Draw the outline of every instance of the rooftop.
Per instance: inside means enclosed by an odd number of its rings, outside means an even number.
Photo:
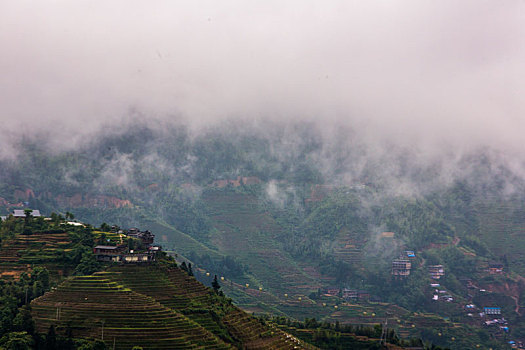
[[[15,209],[13,212],[13,216],[16,217],[25,217],[26,215],[24,210],[20,209]],[[31,216],[36,217],[40,217],[41,215],[39,211],[40,210],[33,210],[32,209]]]
[[[108,246],[102,245],[98,245],[93,248],[95,249],[100,249],[111,250],[115,250],[119,247],[115,246]]]

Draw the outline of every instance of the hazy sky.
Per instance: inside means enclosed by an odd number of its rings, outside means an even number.
[[[372,138],[387,138],[431,144],[475,145],[486,144],[512,150],[520,150],[525,129],[525,1],[456,1],[212,1],[40,1],[0,0],[0,121],[3,126],[0,136],[4,141],[12,130],[44,130],[51,125],[59,132],[75,129],[81,132],[92,130],[102,123],[122,117],[132,107],[156,118],[180,115],[199,124],[231,117],[264,118],[306,118],[329,124],[337,120],[354,125]]]

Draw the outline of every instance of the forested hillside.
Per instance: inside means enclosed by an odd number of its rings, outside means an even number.
[[[395,147],[374,151],[366,147],[364,141],[350,130],[333,131],[328,139],[322,130],[311,124],[289,124],[245,125],[229,122],[218,127],[196,132],[181,126],[158,127],[137,123],[129,127],[101,132],[78,148],[62,151],[50,148],[45,140],[25,139],[18,144],[16,157],[0,161],[0,208],[6,216],[12,209],[31,208],[46,214],[74,212],[77,219],[97,224],[114,223],[122,227],[145,227],[157,233],[157,240],[165,249],[177,252],[177,259],[192,262],[198,279],[210,283],[208,274],[222,276],[227,280],[223,290],[241,307],[254,312],[290,316],[303,321],[306,316],[332,322],[366,324],[394,322],[403,335],[418,337],[451,347],[460,348],[456,340],[467,334],[463,344],[502,344],[507,339],[525,339],[525,324],[522,320],[525,263],[522,252],[525,242],[525,187],[522,179],[488,150],[478,150],[455,160],[453,172],[442,162],[422,159],[416,152]],[[485,320],[476,315],[486,307],[501,307],[509,331],[483,325]],[[393,278],[392,263],[408,251],[413,252],[410,275],[405,278]],[[343,289],[362,291],[367,301],[352,300],[355,309],[344,304]],[[440,265],[445,272],[438,281],[431,278],[428,268]],[[489,266],[502,265],[503,272],[491,273]],[[476,304],[477,313],[464,309],[469,304]],[[338,289],[334,296],[328,289]]]

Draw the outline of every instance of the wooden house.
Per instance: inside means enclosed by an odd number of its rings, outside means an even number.
[[[488,269],[491,274],[498,274],[503,272],[504,265],[501,263],[490,263]]]
[[[443,276],[445,275],[443,265],[431,265],[427,267],[431,278],[434,279],[439,279]]]
[[[112,261],[117,262],[121,261],[121,257],[125,247],[121,246],[114,246],[98,245],[93,248],[93,251],[97,261],[107,262]]]
[[[398,259],[394,259],[392,262],[392,275],[398,277],[406,277],[410,275],[411,269],[411,263],[408,259],[400,258]]]

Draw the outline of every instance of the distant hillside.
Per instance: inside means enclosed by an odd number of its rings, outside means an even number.
[[[37,221],[29,215],[24,218],[8,218],[1,229],[2,241],[0,267],[6,278],[0,284],[1,300],[5,301],[2,310],[4,316],[0,336],[0,346],[18,343],[22,348],[99,349],[109,348],[128,349],[138,346],[144,349],[316,349],[305,339],[292,335],[272,321],[251,316],[233,304],[231,299],[225,297],[220,289],[227,285],[224,281],[214,286],[215,291],[197,281],[185,265],[178,267],[172,259],[160,253],[156,262],[137,264],[114,264],[97,262],[91,249],[98,240],[108,244],[122,244],[123,238],[132,239],[116,231],[105,232],[80,223],[70,224],[62,217],[53,214],[51,218]],[[379,341],[372,336],[373,330],[365,330],[369,336],[346,335],[345,342],[354,340],[363,349],[377,348]],[[139,243],[127,241],[127,245]],[[7,230],[13,225],[14,231]],[[6,312],[13,313],[8,318]],[[38,232],[31,232],[38,227]]]
[[[452,155],[433,161],[421,156],[417,151],[393,147],[375,150],[368,148],[363,139],[349,130],[341,130],[328,137],[313,125],[271,123],[267,126],[229,123],[195,133],[180,126],[168,126],[162,130],[141,123],[100,133],[74,150],[50,151],[45,141],[22,140],[16,147],[16,159],[0,160],[0,213],[6,215],[14,209],[35,208],[45,214],[74,212],[79,220],[100,225],[107,222],[124,228],[143,227],[157,233],[156,241],[180,261],[192,262],[196,278],[208,285],[215,274],[224,279],[222,290],[241,308],[259,314],[285,315],[303,321],[314,316],[319,321],[372,325],[382,323],[388,314],[398,332],[407,337],[416,337],[453,348],[472,345],[450,340],[467,334],[471,344],[501,345],[506,338],[525,342],[525,324],[521,315],[525,313],[525,262],[523,258],[525,217],[525,180],[496,153],[486,149],[474,150],[469,154]],[[24,241],[10,234],[2,237],[0,273],[18,279],[38,262],[47,268],[52,278],[96,271],[98,267],[88,259],[89,246],[79,244],[83,236],[74,230],[59,230],[56,242],[40,243],[37,220]],[[393,277],[393,260],[406,257],[406,251],[413,252],[410,274],[401,279]],[[501,307],[505,324],[486,327],[487,315],[480,316],[484,307]],[[239,341],[225,325],[210,322],[207,329]],[[444,274],[437,283],[429,274],[429,267],[442,265]],[[26,226],[5,221],[4,226],[23,235]],[[370,297],[345,299],[342,295],[345,288]],[[465,307],[475,303],[476,313]],[[413,313],[424,313],[426,317],[412,317]]]

